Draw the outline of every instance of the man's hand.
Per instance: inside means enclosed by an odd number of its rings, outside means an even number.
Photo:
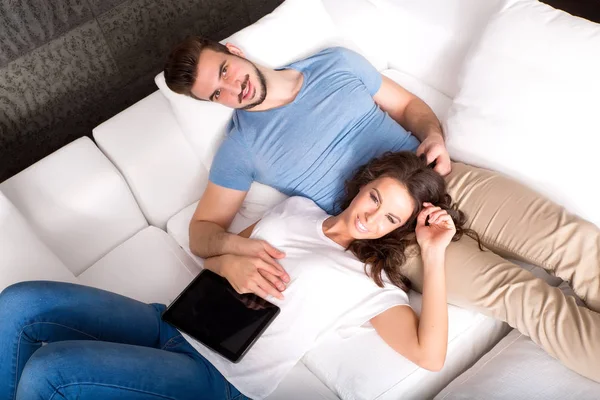
[[[451,161],[442,136],[438,134],[429,134],[418,148],[416,154],[418,155],[425,154],[428,164],[432,163],[435,159],[436,163],[434,170],[443,176],[448,175],[451,171]]]
[[[253,293],[265,299],[269,294],[283,301],[283,296],[280,291],[285,290],[285,285],[282,281],[284,274],[287,278],[288,283],[290,278],[276,262],[277,266],[258,257],[234,255],[228,254],[219,257],[221,266],[219,271],[220,275],[227,279],[234,289],[240,294]]]

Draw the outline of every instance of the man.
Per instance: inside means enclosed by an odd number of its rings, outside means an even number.
[[[165,80],[173,91],[236,109],[228,133],[213,162],[208,184],[190,224],[190,246],[194,253],[207,259],[204,266],[226,277],[238,292],[252,292],[262,297],[269,295],[282,298],[289,277],[276,260],[286,256],[265,242],[230,234],[226,231],[242,203],[251,182],[255,180],[274,187],[286,194],[307,196],[330,213],[335,212],[335,201],[343,189],[343,182],[359,165],[386,151],[415,150],[426,155],[429,162],[436,162],[435,170],[445,175],[453,198],[470,219],[469,226],[481,235],[483,243],[494,252],[472,252],[476,243],[466,236],[447,249],[448,293],[451,303],[478,310],[505,321],[517,328],[577,372],[599,381],[600,341],[595,336],[600,327],[600,232],[595,226],[568,214],[560,207],[513,181],[488,171],[450,162],[439,121],[423,101],[379,73],[360,55],[343,48],[328,49],[284,68],[273,70],[252,63],[232,44],[223,45],[193,36],[180,44],[170,54],[165,69]],[[575,301],[516,265],[506,261],[494,253],[521,259],[540,266],[571,282],[575,291],[592,310],[577,306]],[[422,285],[422,270],[419,257],[408,259],[403,271],[418,290]]]

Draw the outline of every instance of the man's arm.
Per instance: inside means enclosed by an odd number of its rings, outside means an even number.
[[[213,183],[209,182],[190,223],[189,231],[190,239],[190,248],[193,253],[206,259],[204,267],[226,278],[239,293],[245,293],[252,292],[264,298],[269,294],[281,299],[281,291],[285,290],[285,283],[289,282],[289,277],[276,260],[286,256],[263,240],[248,239],[249,233],[245,236],[231,234],[226,231],[241,206],[247,192],[222,187]]]
[[[227,254],[235,253],[235,248],[240,246],[239,236],[226,232],[236,214],[239,210],[245,198],[247,192],[226,188],[209,182],[205,191],[196,209],[189,226],[190,250],[195,254],[201,257],[205,258]]]
[[[429,106],[419,98],[402,87],[388,77],[383,76],[381,87],[374,96],[374,100],[379,107],[397,122],[419,139],[422,143],[417,150],[417,154],[426,154],[429,163],[436,161],[435,170],[442,175],[448,174],[451,168],[450,159],[444,143],[444,137],[441,124]]]

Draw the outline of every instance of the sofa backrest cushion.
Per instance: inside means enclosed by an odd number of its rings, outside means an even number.
[[[159,90],[95,128],[93,134],[98,146],[120,171],[127,182],[141,209],[150,224],[165,230],[168,219],[199,198],[207,183],[208,172],[184,135],[170,109],[169,103]]]
[[[568,14],[536,1],[522,0],[514,3],[492,18],[481,39],[468,56],[460,78],[461,89],[454,101],[445,124],[448,148],[453,159],[500,171],[519,179],[581,216],[600,226],[600,210],[595,203],[598,193],[598,152],[600,141],[597,125],[600,84],[600,25]]]
[[[75,276],[79,274],[119,244],[132,236],[148,225],[125,181],[114,166],[101,152],[89,138],[84,137],[65,146],[18,174],[0,184],[0,189],[20,212],[41,239]]]

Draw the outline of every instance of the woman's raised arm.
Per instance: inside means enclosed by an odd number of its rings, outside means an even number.
[[[417,240],[420,246],[424,269],[423,295],[421,317],[420,319],[410,307],[398,306],[392,308],[371,319],[371,323],[384,341],[399,353],[421,367],[433,371],[439,371],[443,366],[446,357],[448,336],[448,320],[445,277],[445,251],[456,231],[453,221],[446,211],[425,202],[425,207],[419,215],[416,228]]]

